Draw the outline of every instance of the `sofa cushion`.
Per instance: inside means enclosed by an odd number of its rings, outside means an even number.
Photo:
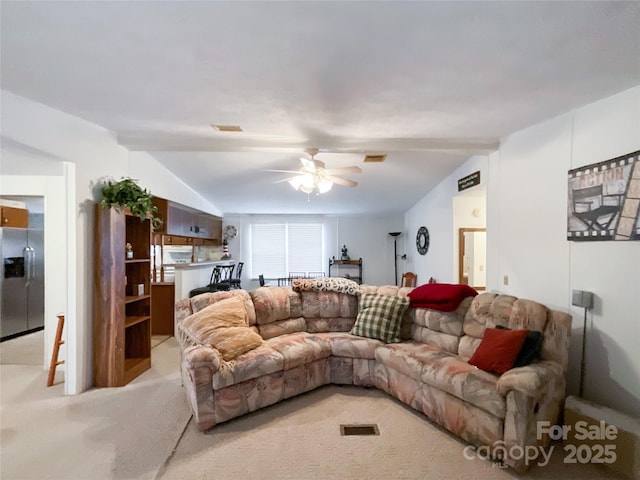
[[[306,319],[313,318],[355,318],[358,310],[358,296],[330,291],[304,291],[300,293],[302,308],[302,314]]]
[[[413,324],[411,330],[411,338],[416,341],[441,349],[454,354],[458,353],[460,337],[435,331],[428,328]]]
[[[529,332],[528,330],[514,330],[487,328],[480,344],[472,356],[469,360],[469,364],[476,366],[481,369],[486,371],[500,374],[504,373],[512,368],[519,353]]]
[[[353,317],[349,318],[313,318],[305,317],[307,329],[305,330],[310,333],[329,332],[349,332],[355,323],[355,316],[357,313],[357,307]]]
[[[375,352],[377,348],[385,344],[379,340],[356,336],[345,332],[339,332],[335,333],[318,333],[313,335],[329,343],[331,350],[332,356],[375,360]]]
[[[185,334],[197,343],[208,344],[219,350],[225,361],[231,360],[241,354],[259,346],[263,339],[247,326],[247,313],[243,302],[239,298],[231,297],[208,306],[184,319],[181,325]]]
[[[256,322],[260,325],[291,318],[297,318],[302,316],[302,312],[300,296],[289,287],[261,287],[249,292],[253,302],[256,315]]]
[[[376,350],[375,355],[378,362],[413,380],[426,383],[460,399],[476,406],[499,418],[505,418],[505,400],[497,391],[498,376],[483,371],[465,362],[458,356],[418,342],[404,342],[399,344],[385,345]]]
[[[328,342],[314,335],[303,332],[283,335],[266,340],[267,344],[282,355],[284,359],[284,370],[288,370],[320,359],[325,358],[331,355],[331,348]]]
[[[424,362],[421,379],[425,383],[452,395],[489,413],[499,418],[504,418],[506,410],[505,398],[498,391],[497,386],[499,377],[479,369],[456,356],[450,355],[442,355],[440,356],[433,356]]]
[[[251,298],[248,292],[240,289],[235,289],[228,291],[209,292],[203,294],[197,295],[187,300],[190,304],[192,312],[195,313],[210,305],[229,298],[238,298],[243,302],[247,315],[247,322],[250,326],[256,324],[255,311],[254,306]]]
[[[423,368],[426,362],[433,358],[450,357],[454,355],[431,346],[419,342],[409,341],[397,344],[384,345],[376,349],[375,356],[377,361],[417,381],[421,381]]]
[[[359,312],[357,316],[355,324],[351,331],[352,334],[365,337],[378,339],[388,343],[395,343],[400,342],[400,338],[401,322],[404,314],[410,303],[407,298],[365,293],[361,295],[359,306]]]
[[[432,284],[424,284],[414,289],[408,294],[412,307],[417,308],[428,308],[446,312],[456,310],[460,304],[465,298],[475,296],[479,293],[469,285],[456,284],[434,283]]]
[[[213,389],[218,390],[235,384],[281,371],[284,369],[284,357],[271,347],[263,343],[261,346],[240,355],[233,360],[228,362],[222,362],[219,368],[213,375]]]
[[[419,326],[428,328],[433,331],[458,336],[462,336],[464,318],[472,302],[472,298],[468,297],[461,302],[457,309],[450,312],[445,312],[437,310],[417,307],[412,309],[413,323]]]
[[[209,337],[209,341],[211,345],[220,351],[225,361],[232,360],[241,354],[251,350],[261,345],[263,341],[260,336],[247,327],[228,327],[215,329]]]
[[[263,339],[267,339],[286,334],[300,332],[304,332],[306,329],[306,320],[302,317],[297,318],[292,318],[271,323],[258,325],[258,330]]]

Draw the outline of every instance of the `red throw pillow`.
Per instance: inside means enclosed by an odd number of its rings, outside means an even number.
[[[488,372],[502,374],[512,368],[530,330],[503,330],[492,328],[486,328],[483,339],[471,358],[468,363]]]

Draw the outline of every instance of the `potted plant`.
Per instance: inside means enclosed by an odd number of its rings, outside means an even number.
[[[119,208],[128,207],[133,215],[137,216],[142,220],[150,218],[154,231],[162,224],[162,220],[157,216],[158,209],[152,202],[153,198],[152,194],[147,190],[140,187],[133,178],[124,178],[119,181],[108,180],[102,188],[102,192],[103,198],[100,203],[104,208],[113,207]]]

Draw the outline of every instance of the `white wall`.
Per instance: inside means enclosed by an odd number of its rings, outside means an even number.
[[[396,215],[314,216],[323,220],[325,227],[325,259],[324,270],[328,275],[328,262],[330,257],[340,258],[342,245],[347,245],[348,255],[353,259],[363,258],[363,275],[365,283],[375,285],[386,285],[394,283],[393,251],[393,238],[387,234],[393,231],[402,231],[403,218],[401,214]],[[245,262],[242,280],[243,288],[252,289],[258,286],[257,279],[251,279],[249,229],[252,219],[264,220],[275,216],[245,215],[229,215],[224,218],[224,225],[235,225],[239,231],[237,237],[229,242],[229,252],[235,260]],[[403,261],[398,259],[398,281],[400,281],[404,266]],[[398,255],[404,253],[402,237],[398,237]],[[300,218],[295,216],[277,216],[281,219]]]
[[[578,388],[583,310],[570,305],[571,291],[577,289],[592,291],[596,295],[595,307],[588,315],[585,398],[635,416],[640,416],[640,357],[637,352],[640,339],[640,242],[570,242],[566,240],[567,216],[567,171],[571,169],[613,158],[640,149],[640,86],[520,131],[502,140],[500,150],[488,156],[488,165],[481,168],[483,181],[487,186],[487,288],[538,301],[559,310],[571,313],[574,318],[570,355],[568,392],[575,394]],[[413,248],[410,259],[419,275],[435,276],[439,281],[451,281],[453,250],[457,240],[453,235],[451,205],[455,192],[455,180],[477,169],[478,159],[472,158],[426,196],[405,214],[405,230],[414,233],[421,224],[427,226],[431,234],[431,247],[425,257],[418,257]]]
[[[573,314],[574,320],[570,367],[570,392],[577,392],[583,315],[583,310],[570,305],[570,296],[573,289],[593,291],[596,297],[595,308],[588,314],[585,385],[584,398],[636,416],[640,415],[640,358],[636,352],[640,334],[640,242],[570,242],[566,240],[567,171],[571,169],[613,158],[640,149],[640,86],[626,91],[514,134],[504,141],[495,165],[499,171],[498,192],[489,192],[500,196],[500,209],[491,213],[490,228],[497,227],[500,236],[490,235],[488,241],[498,243],[498,283],[504,274],[509,274],[509,286],[495,285],[515,295],[532,298]]]
[[[2,90],[1,95],[1,136],[3,145],[19,146],[26,151],[31,151],[65,162],[65,204],[57,205],[66,213],[67,249],[73,253],[67,256],[67,284],[66,321],[67,357],[65,383],[65,393],[79,393],[92,386],[93,378],[93,327],[93,280],[94,204],[101,198],[100,189],[105,178],[119,178],[129,176],[139,179],[141,185],[152,189],[157,188],[166,198],[214,213],[219,214],[218,210],[199,196],[175,177],[171,178],[167,171],[150,156],[138,155],[130,162],[128,150],[120,146],[112,133],[101,127],[47,106]]]
[[[406,244],[407,258],[406,270],[415,272],[418,276],[418,284],[426,283],[432,276],[440,283],[458,283],[458,228],[465,227],[483,228],[485,224],[485,206],[484,199],[485,185],[489,182],[488,158],[484,156],[474,156],[457,169],[404,214],[404,236]],[[458,193],[457,181],[476,171],[481,171],[481,182],[479,186],[473,187],[463,194]],[[426,255],[420,255],[417,251],[415,241],[419,226],[426,226],[429,232],[430,245]],[[472,213],[475,208],[481,208],[481,217],[474,217]]]
[[[150,154],[146,152],[129,152],[129,171],[128,175],[132,178],[140,180],[139,184],[150,191],[156,196],[163,198],[169,199],[176,202],[214,215],[222,217],[223,213],[168,170]]]

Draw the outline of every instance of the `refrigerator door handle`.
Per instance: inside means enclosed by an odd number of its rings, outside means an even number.
[[[26,271],[27,275],[26,282],[26,287],[30,286],[31,282],[35,275],[35,250],[31,247],[24,247],[24,254],[26,265]]]

